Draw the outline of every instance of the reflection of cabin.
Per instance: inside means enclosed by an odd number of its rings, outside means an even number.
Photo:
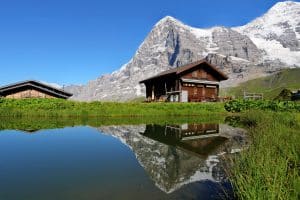
[[[66,99],[72,96],[73,95],[69,93],[62,90],[45,84],[37,81],[29,80],[31,81],[26,81],[20,82],[2,87],[0,89],[0,97],[11,98],[17,99],[26,98],[59,98]]]
[[[219,82],[229,78],[214,66],[204,60],[199,61],[180,67],[165,71],[155,76],[142,81],[139,83],[144,83],[146,87],[146,98],[153,101],[158,100],[164,100],[176,102],[209,101],[216,101],[218,97],[219,93]]]
[[[228,139],[219,135],[219,124],[184,124],[182,125],[168,125],[164,126],[160,125],[147,125],[145,132],[141,134],[152,139],[168,145],[175,146],[183,150],[194,153],[201,156],[206,156],[213,152],[215,152],[218,148],[222,144]]]
[[[180,140],[190,140],[202,138],[206,138],[215,136],[219,136],[219,125],[217,124],[183,124],[181,125],[166,125],[166,131],[172,132],[176,132],[180,133],[178,135]]]

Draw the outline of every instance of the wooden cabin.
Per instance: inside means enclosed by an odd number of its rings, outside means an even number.
[[[67,99],[73,95],[69,93],[62,90],[40,82],[39,81],[29,80],[30,81],[25,81],[12,84],[6,86],[0,87],[0,97],[17,99],[28,98],[56,98]]]
[[[214,66],[205,60],[201,60],[196,62],[180,67],[165,71],[153,77],[147,79],[139,82],[145,84],[146,88],[146,97],[148,101],[160,101],[183,102],[190,102],[213,101],[217,101],[219,93],[219,85],[220,81],[227,80],[228,78],[224,73],[219,70]]]

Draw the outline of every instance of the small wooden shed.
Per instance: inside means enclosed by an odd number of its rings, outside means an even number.
[[[218,99],[219,91],[219,82],[228,79],[228,77],[214,66],[205,60],[201,60],[196,62],[180,67],[165,71],[155,76],[149,78],[139,82],[145,84],[146,88],[146,96],[147,100],[152,101],[163,100],[161,101],[182,102],[192,102],[211,101],[215,101]]]
[[[62,90],[43,83],[33,80],[27,80],[29,81],[24,81],[0,87],[0,97],[11,98],[17,99],[28,98],[58,98],[67,99],[73,95],[63,90]]]

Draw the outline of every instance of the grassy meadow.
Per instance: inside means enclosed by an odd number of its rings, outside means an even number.
[[[248,131],[251,138],[251,144],[249,148],[238,155],[234,161],[231,171],[232,175],[232,182],[236,192],[238,199],[266,199],[270,200],[285,199],[293,200],[299,199],[300,191],[300,114],[295,112],[252,111],[251,110],[240,113],[240,122]]]
[[[237,98],[243,96],[244,91],[252,93],[263,93],[264,95],[264,99],[267,99],[272,100],[278,96],[283,89],[296,90],[300,89],[300,84],[299,79],[300,75],[300,71],[299,67],[294,69],[286,69],[279,72],[275,74],[265,77],[254,79],[240,84],[239,86],[230,88],[222,89],[221,91],[224,95],[229,96],[233,96]]]
[[[226,114],[223,103],[156,103],[141,103],[129,102],[125,103],[107,102],[82,102],[68,101],[60,99],[6,99],[2,98],[0,101],[0,116],[4,117],[15,116],[21,117],[21,116],[58,117],[80,117],[84,116],[89,117],[117,117],[158,116],[192,116],[220,114]]]

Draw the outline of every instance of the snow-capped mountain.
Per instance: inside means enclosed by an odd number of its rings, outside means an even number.
[[[300,2],[284,1],[286,2],[279,2],[274,6],[263,16],[258,18],[244,26],[233,28],[242,34],[247,35],[254,43],[259,49],[263,50],[263,57],[265,61],[270,60],[278,60],[289,65],[300,65]]]
[[[89,101],[93,100],[116,101],[126,101],[144,95],[144,87],[138,82],[165,70],[205,58],[210,62],[216,65],[231,78],[227,81],[223,82],[223,87],[235,85],[243,81],[272,73],[284,67],[300,67],[300,2],[295,2],[287,1],[278,3],[271,8],[266,14],[243,26],[231,28],[225,27],[214,27],[207,29],[194,28],[187,25],[172,17],[168,16],[159,21],[153,28],[130,61],[112,74],[104,75],[95,80],[89,82],[87,85],[78,87],[76,86],[68,87],[65,89],[75,94],[73,99]]]

